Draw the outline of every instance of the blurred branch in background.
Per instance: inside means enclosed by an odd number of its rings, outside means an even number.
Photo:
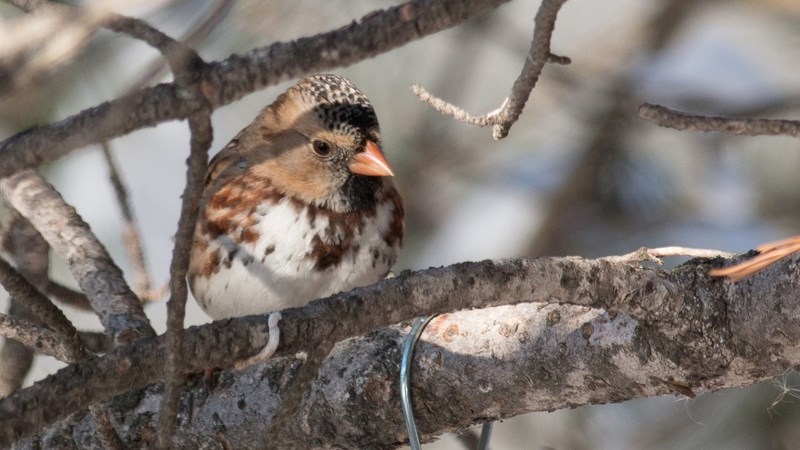
[[[632,109],[634,94],[634,73],[637,67],[624,65],[605,84],[605,95],[601,97],[600,105],[593,105],[588,117],[583,120],[588,130],[588,138],[583,141],[584,146],[571,172],[550,196],[542,224],[529,245],[526,254],[537,255],[557,255],[576,251],[572,247],[577,235],[587,231],[596,232],[601,228],[591,226],[617,214],[625,212],[612,204],[622,191],[629,188],[611,176],[624,161],[626,151],[626,136],[637,126],[633,119]],[[665,0],[641,26],[644,31],[644,39],[636,43],[633,52],[642,58],[662,49],[681,27],[684,19],[688,18],[695,3],[687,0]]]
[[[643,118],[664,127],[672,128],[677,130],[711,132],[723,132],[737,135],[756,136],[781,136],[800,137],[800,120],[765,119],[720,117],[690,114],[670,109],[664,106],[645,103],[639,107],[639,115]]]
[[[7,0],[7,2],[29,12],[35,9],[45,8],[35,14],[16,19],[11,23],[7,23],[0,16],[0,36],[14,36],[14,39],[0,39],[0,98],[15,91],[23,91],[29,86],[40,83],[73,58],[85,45],[97,29],[112,16],[114,11],[135,3],[142,4],[131,0],[117,0],[94,2],[87,8],[71,9],[66,5],[56,4],[53,8],[49,1],[33,0]]]

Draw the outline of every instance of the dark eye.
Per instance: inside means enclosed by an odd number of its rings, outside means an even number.
[[[313,149],[316,154],[320,156],[326,156],[330,154],[331,150],[331,145],[327,142],[320,140],[314,140],[312,144],[313,145]]]

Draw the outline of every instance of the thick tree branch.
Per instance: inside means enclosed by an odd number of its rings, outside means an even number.
[[[319,347],[323,342],[340,341],[390,324],[433,313],[529,302],[563,303],[597,307],[613,313],[623,313],[642,324],[638,337],[648,337],[650,346],[658,344],[679,368],[684,360],[692,362],[693,378],[716,375],[725,370],[752,367],[736,374],[741,384],[773,375],[795,364],[794,347],[800,340],[800,307],[796,294],[800,286],[793,259],[786,260],[737,285],[707,276],[710,264],[698,259],[670,272],[605,261],[576,258],[530,258],[461,264],[406,274],[284,312],[280,325],[282,337],[276,356],[285,356]],[[86,406],[163,379],[162,362],[166,355],[163,337],[115,350],[103,357],[69,367],[35,385],[0,401],[0,446],[17,436],[27,434]],[[188,371],[200,371],[207,367],[228,367],[235,361],[256,353],[266,343],[267,315],[221,321],[187,330],[184,351]],[[13,413],[20,410],[31,411],[23,417]],[[774,310],[783,311],[777,319]],[[724,260],[717,258],[714,267]]]
[[[737,135],[758,136],[781,136],[800,137],[800,120],[764,119],[738,118],[696,115],[673,110],[663,106],[646,103],[639,106],[639,116],[660,126],[680,130],[710,132],[723,132]]]
[[[228,104],[258,89],[273,85],[291,78],[344,66],[378,55],[426,36],[451,27],[504,3],[509,0],[443,0],[439,1],[414,0],[383,11],[377,11],[362,18],[360,22],[311,37],[255,49],[243,55],[234,55],[222,61],[210,63],[198,71],[212,110]],[[141,128],[167,121],[186,118],[191,112],[191,105],[184,102],[175,83],[165,83],[133,93],[88,109],[64,120],[19,133],[0,143],[0,177],[5,177],[22,169],[36,167],[45,162],[53,160],[77,148],[109,140]]]
[[[776,376],[800,363],[800,309],[797,260],[784,261],[744,283],[733,284],[710,278],[706,273],[711,264],[697,259],[670,272],[596,260],[573,258],[544,258],[464,264],[400,276],[400,285],[388,281],[346,294],[310,305],[309,312],[324,305],[340,309],[347,300],[374,312],[377,304],[363,300],[382,292],[394,308],[405,309],[395,292],[407,293],[414,313],[459,308],[480,298],[482,303],[541,301],[603,305],[616,313],[579,306],[528,303],[452,313],[438,317],[427,327],[416,353],[412,386],[416,418],[426,439],[490,419],[499,419],[530,411],[548,410],[674,393],[687,394],[749,384]],[[391,326],[340,342],[328,358],[295,420],[307,433],[301,447],[394,448],[406,439],[397,387],[401,346],[408,328]],[[262,435],[281,403],[281,396],[301,366],[304,358],[281,348],[282,357],[240,372],[226,371],[212,391],[198,385],[187,393],[182,404],[183,422],[175,435],[177,448],[197,448],[225,443],[233,448],[276,447],[274,438]],[[155,385],[116,403],[115,417],[126,426],[123,438],[131,446],[147,446],[147,430],[155,426],[161,386]],[[213,337],[222,338],[215,348],[206,349],[213,364],[227,350],[240,353],[254,335],[244,330],[262,327],[266,317],[252,317],[219,322],[189,331],[187,345]],[[107,358],[137,364],[137,359],[118,359],[129,349],[118,350]],[[438,308],[421,299],[433,296],[444,305]],[[89,382],[101,381],[89,371]],[[291,328],[297,320],[281,322]],[[83,427],[63,425],[76,432]],[[410,313],[405,310],[386,319]],[[0,402],[0,412],[8,405]]]
[[[71,206],[67,204],[57,192],[34,171],[27,171],[0,181],[0,189],[7,203],[13,207],[37,229],[48,243],[68,264],[72,273],[87,296],[105,328],[117,344],[126,344],[155,334],[138,300],[126,283],[121,272],[110,257],[105,248],[95,237],[88,226]]]

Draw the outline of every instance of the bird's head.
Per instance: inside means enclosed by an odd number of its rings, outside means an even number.
[[[376,191],[384,183],[391,183],[386,178],[394,175],[380,148],[380,130],[376,114],[369,100],[350,80],[336,75],[324,74],[306,78],[288,90],[261,112],[246,134],[249,165],[255,173],[270,178],[273,184],[286,193],[309,203],[342,211],[348,211],[370,206]]]

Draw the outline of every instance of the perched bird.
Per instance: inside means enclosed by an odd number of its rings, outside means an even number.
[[[339,76],[326,74],[308,77],[289,89],[267,107],[223,149],[210,162],[195,231],[188,276],[192,293],[204,311],[214,319],[265,313],[303,305],[312,300],[373,283],[383,278],[394,265],[402,244],[404,211],[401,198],[391,179],[393,173],[380,148],[380,132],[377,117],[368,99],[350,80]]]
[[[757,249],[759,255],[729,267],[714,269],[709,272],[711,276],[726,277],[734,281],[737,281],[758,272],[763,269],[788,256],[800,251],[800,236],[795,236],[781,240],[760,245]]]

